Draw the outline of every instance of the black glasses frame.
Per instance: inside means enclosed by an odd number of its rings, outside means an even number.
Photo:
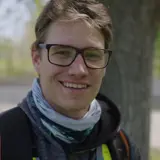
[[[107,54],[108,52],[109,55],[107,64],[103,67],[97,68],[93,68],[87,65],[87,64],[84,57],[84,51],[85,49],[89,49],[90,48],[85,48],[81,49],[71,46],[67,45],[55,44],[50,44],[40,43],[38,44],[39,48],[43,49],[47,49],[48,55],[47,54],[48,58],[48,61],[52,64],[62,67],[66,67],[71,65],[75,60],[78,55],[81,55],[86,66],[91,69],[102,69],[106,67],[107,67],[108,64],[110,60],[110,58],[112,54],[112,50],[108,49],[97,49],[100,50],[104,51],[104,54]],[[61,65],[51,62],[49,56],[49,51],[52,46],[63,46],[72,48],[76,50],[76,54],[74,59],[67,65]]]

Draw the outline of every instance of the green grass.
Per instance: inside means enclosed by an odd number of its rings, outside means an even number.
[[[157,36],[157,38],[155,44],[155,52],[153,62],[153,72],[154,76],[159,77],[160,77],[160,30]]]
[[[150,160],[160,160],[160,150],[156,149],[151,149],[150,158]]]
[[[15,76],[19,77],[17,76],[21,76],[28,73],[30,74],[34,74],[34,70],[33,66],[31,62],[31,59],[24,59],[20,58],[22,59],[16,59],[12,61],[12,62],[11,64],[8,60],[8,62],[4,59],[0,59],[0,71],[1,75],[0,76],[2,77]]]

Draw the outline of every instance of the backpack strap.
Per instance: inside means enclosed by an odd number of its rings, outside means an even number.
[[[32,143],[31,128],[27,117],[20,107],[17,107],[5,112],[0,115],[0,127],[1,145],[1,160],[9,160],[13,159],[18,160],[32,160]]]
[[[126,152],[127,156],[127,160],[141,160],[141,154],[139,148],[135,145],[136,144],[132,142],[129,138],[125,131],[122,129],[121,128],[120,136],[125,147]]]
[[[130,145],[128,137],[127,137],[125,132],[121,129],[113,139],[107,142],[108,147],[112,158],[112,160],[131,160],[130,157]]]
[[[119,132],[120,137],[122,142],[124,145],[126,154],[127,160],[130,160],[130,145],[128,137],[125,132],[125,131],[121,129]]]

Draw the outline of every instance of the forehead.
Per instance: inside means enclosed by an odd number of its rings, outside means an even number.
[[[90,47],[104,48],[104,37],[101,32],[97,29],[93,27],[88,25],[88,24],[81,20],[78,20],[74,21],[57,21],[56,23],[52,23],[49,27],[46,35],[46,39],[45,43],[62,44],[67,45],[71,45],[75,47],[81,48]]]

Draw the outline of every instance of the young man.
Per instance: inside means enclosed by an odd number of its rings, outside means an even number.
[[[119,130],[120,120],[120,114],[114,103],[106,97],[98,93],[111,55],[109,47],[112,39],[111,21],[106,8],[100,3],[94,0],[50,0],[44,8],[37,21],[35,28],[36,40],[32,46],[32,61],[38,76],[34,81],[31,90],[23,101],[17,107],[2,114],[0,118],[1,148],[1,154],[2,160],[29,160],[33,159],[48,160],[110,160],[120,160],[122,159],[139,160],[140,158],[136,148],[129,140],[123,131]]]

